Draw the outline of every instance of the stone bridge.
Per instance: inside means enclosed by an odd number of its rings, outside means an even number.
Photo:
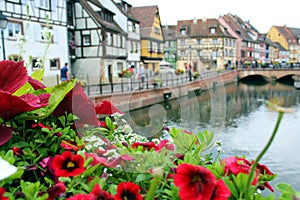
[[[253,69],[238,69],[238,75],[239,79],[242,79],[247,77],[256,75],[257,76],[261,76],[265,78],[266,80],[271,81],[275,81],[279,79],[284,77],[289,76],[293,77],[295,75],[300,75],[300,68],[288,69],[264,69],[258,68],[260,69],[255,69],[251,68]]]

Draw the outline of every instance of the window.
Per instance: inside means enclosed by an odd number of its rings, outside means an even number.
[[[11,54],[13,55],[9,55],[8,58],[10,60],[17,61],[15,62],[23,60],[23,58],[21,54],[20,56],[16,54]]]
[[[33,58],[32,61],[32,70],[36,70],[42,67],[43,66],[40,66],[38,62],[38,58]]]
[[[203,43],[202,40],[203,39],[197,39],[197,44],[200,45]]]
[[[121,62],[117,62],[117,69],[118,71],[122,71],[123,69],[123,63]]]
[[[35,6],[43,9],[50,10],[50,1],[48,0],[35,0]]]
[[[8,0],[9,2],[20,3],[20,0]]]
[[[160,35],[160,31],[159,28],[155,27],[154,26],[154,30],[155,34],[156,34]]]
[[[216,28],[210,28],[210,34],[215,34],[216,32]]]
[[[218,44],[218,40],[217,39],[213,39],[211,42],[211,44],[217,45]]]
[[[162,53],[162,47],[161,43],[157,43],[158,49],[157,48],[157,53]]]
[[[60,59],[54,58],[56,59],[51,59],[50,62],[50,70],[53,70],[60,69]]]
[[[21,34],[22,27],[21,23],[12,22],[8,22],[7,27],[8,37],[15,38],[20,34]]]
[[[49,0],[40,0],[40,7],[46,9],[50,9],[50,5]]]
[[[41,40],[44,41],[46,40],[46,36],[47,32],[50,32],[52,34],[51,37],[51,42],[53,42],[53,28],[52,27],[48,27],[48,31],[46,26],[42,26],[41,33]]]
[[[91,39],[90,35],[84,35],[82,36],[83,40],[83,45],[86,46],[91,45]]]
[[[181,28],[180,30],[180,34],[183,35],[187,34],[186,33],[186,29],[185,28]]]
[[[152,53],[153,51],[153,46],[151,45],[153,45],[152,42],[153,41],[148,41],[148,52]]]

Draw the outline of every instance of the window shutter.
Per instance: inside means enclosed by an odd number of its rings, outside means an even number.
[[[41,41],[42,37],[41,39],[41,25],[40,24],[36,24],[34,27],[35,41]]]
[[[57,6],[57,0],[51,0],[51,11],[56,12]]]

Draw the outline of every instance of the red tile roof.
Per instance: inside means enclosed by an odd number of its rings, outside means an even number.
[[[223,36],[232,37],[223,26],[219,23],[217,19],[207,19],[203,20],[196,19],[192,20],[181,20],[177,21],[177,31],[179,35],[181,30],[182,29],[186,28],[186,36],[189,37],[208,36]],[[216,28],[215,33],[211,33],[210,30],[212,28]]]
[[[156,13],[158,13],[158,6],[154,5],[155,6],[132,7],[130,8],[130,12],[140,23],[141,37],[149,37],[153,24],[154,20],[156,16]]]

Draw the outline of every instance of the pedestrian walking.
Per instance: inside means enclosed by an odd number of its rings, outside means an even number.
[[[61,69],[61,81],[64,82],[68,80],[69,80],[69,72],[67,71],[69,71],[68,67],[68,63],[65,63],[64,67]]]
[[[146,71],[143,65],[141,65],[139,73],[139,77],[141,81],[141,89],[145,88],[144,87],[146,74]]]

